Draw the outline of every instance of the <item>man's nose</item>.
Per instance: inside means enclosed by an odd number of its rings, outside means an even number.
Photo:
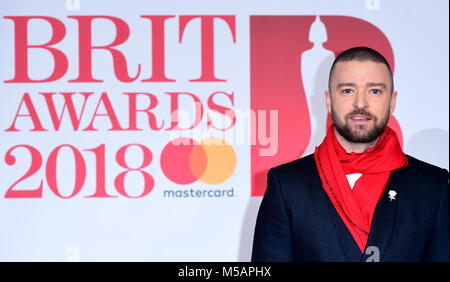
[[[360,89],[359,89],[356,94],[355,96],[354,105],[355,108],[367,108],[368,106],[367,96],[364,90]]]

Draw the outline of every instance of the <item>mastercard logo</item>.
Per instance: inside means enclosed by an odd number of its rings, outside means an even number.
[[[162,170],[166,177],[173,182],[179,184],[189,184],[198,180],[207,184],[218,184],[227,180],[234,172],[237,160],[235,151],[232,146],[222,139],[213,137],[203,139],[200,143],[190,138],[181,137],[173,140],[166,145],[161,153],[160,161]]]

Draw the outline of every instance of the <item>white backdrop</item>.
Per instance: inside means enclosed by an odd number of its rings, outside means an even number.
[[[395,63],[395,86],[398,93],[397,106],[394,114],[401,127],[405,152],[422,160],[449,169],[449,135],[449,29],[448,0],[423,1],[350,0],[288,1],[86,1],[1,1],[0,6],[0,63],[0,261],[250,261],[253,230],[261,196],[251,196],[251,142],[248,136],[250,100],[250,17],[258,15],[314,16],[331,15],[352,17],[369,22],[383,32],[392,47]],[[20,16],[44,16],[58,19],[65,27],[65,36],[53,46],[67,56],[68,68],[60,78],[46,82],[30,82],[12,81],[17,73],[17,44],[25,44],[15,41],[25,33],[16,30],[20,24]],[[115,74],[110,52],[105,50],[92,50],[92,77],[104,82],[67,82],[79,76],[79,25],[76,19],[67,16],[113,16],[124,21],[130,30],[128,39],[118,48],[126,58],[128,76],[140,75],[132,82],[121,82]],[[167,142],[181,136],[189,137],[199,142],[208,137],[222,138],[228,142],[223,151],[207,153],[206,173],[187,184],[178,183],[161,168],[173,162],[189,162],[180,151],[161,157]],[[182,16],[226,15],[235,25],[218,18],[214,20],[214,77],[227,81],[191,81],[199,78],[202,71],[202,52],[199,18],[188,21],[182,35],[180,29]],[[170,130],[173,93],[193,93],[202,103],[205,112],[201,121],[193,130]],[[152,76],[152,24],[141,15],[172,15],[165,22],[164,36],[165,76],[176,81],[142,82]],[[318,76],[327,76],[327,66],[332,56],[321,60],[302,59],[301,71],[306,97],[321,95],[326,88],[326,80],[317,80]],[[150,112],[154,114],[159,130],[149,127],[147,113],[137,112],[137,126],[143,130],[129,130],[129,96],[131,92],[151,93],[158,102]],[[26,53],[29,79],[42,80],[50,77],[55,67],[53,54],[43,48],[29,47]],[[29,19],[27,27],[28,46],[47,44],[55,31],[46,19]],[[92,22],[92,46],[109,45],[116,37],[116,28],[110,20],[98,18]],[[303,155],[310,153],[323,138],[324,116],[312,118],[311,140]],[[78,128],[74,129],[67,107],[62,115],[64,100],[62,92],[70,93],[93,92],[87,96],[72,94],[76,117],[81,117],[84,101],[85,107]],[[179,106],[187,115],[178,125],[187,128],[194,123],[192,98],[185,94],[180,94]],[[217,112],[218,106],[237,112],[236,125],[229,132],[207,127],[209,116],[216,127],[225,128],[230,125],[232,119]],[[318,21],[316,31],[311,31],[309,39],[318,49],[325,40],[321,34],[326,28]],[[149,96],[138,95],[137,108],[142,110],[150,106]],[[324,105],[308,101],[310,113],[325,113]],[[52,93],[56,113],[52,116],[45,93]],[[113,130],[113,114],[122,130]],[[127,170],[123,166],[131,168],[120,185],[120,175]],[[53,118],[62,118],[57,130]],[[134,170],[142,166],[141,172]]]

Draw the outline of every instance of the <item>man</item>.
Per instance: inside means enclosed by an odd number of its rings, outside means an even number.
[[[416,159],[403,153],[396,135],[387,125],[390,116],[395,109],[397,93],[394,89],[392,72],[385,58],[376,51],[366,47],[355,47],[342,52],[335,60],[330,70],[328,90],[325,94],[326,106],[334,121],[322,143],[316,148],[315,153],[272,169],[268,172],[268,185],[258,213],[253,244],[252,261],[449,261],[449,176],[448,171]]]

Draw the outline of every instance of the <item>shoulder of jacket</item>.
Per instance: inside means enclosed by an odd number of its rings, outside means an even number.
[[[443,179],[447,178],[447,183],[448,181],[449,173],[447,169],[441,168],[437,166],[418,159],[413,157],[409,155],[407,155],[408,159],[408,165],[407,169],[411,171],[415,175],[422,177],[434,179]]]
[[[272,169],[277,171],[279,172],[286,171],[295,170],[299,168],[311,168],[312,165],[316,166],[315,165],[313,154],[308,155],[287,163],[282,164],[272,168]]]
[[[309,177],[315,172],[317,172],[317,170],[314,158],[312,154],[305,156],[293,161],[274,167],[270,169],[269,174],[276,174],[279,178],[290,177],[296,177],[294,178],[305,176]]]
[[[406,174],[405,175],[406,179],[403,181],[409,182],[408,187],[415,188],[422,195],[424,190],[422,190],[426,188],[427,194],[433,194],[437,196],[443,193],[448,193],[449,187],[449,172],[445,169],[420,160],[408,155],[408,165],[405,169]]]

